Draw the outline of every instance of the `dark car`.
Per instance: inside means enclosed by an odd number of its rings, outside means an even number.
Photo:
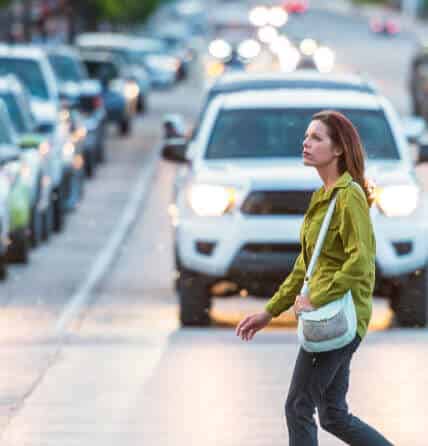
[[[80,112],[80,117],[76,117],[76,120],[81,122],[86,132],[84,148],[85,165],[85,169],[88,176],[92,176],[95,168],[96,162],[104,160],[104,156],[105,120],[106,114],[102,96],[101,84],[97,81],[89,79],[88,74],[85,67],[76,51],[69,47],[63,46],[56,46],[47,48],[48,57],[58,81],[61,99],[67,101],[72,108]]]
[[[130,133],[131,129],[132,120],[135,113],[137,104],[135,95],[130,94],[128,91],[132,86],[128,85],[128,81],[123,75],[121,71],[121,66],[116,61],[113,55],[109,53],[97,51],[81,51],[81,57],[91,79],[96,79],[100,81],[102,88],[102,97],[106,109],[108,121],[117,123],[120,133],[124,135]]]

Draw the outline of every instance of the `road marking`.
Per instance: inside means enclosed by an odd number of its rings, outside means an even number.
[[[139,175],[137,183],[131,196],[126,206],[123,216],[118,225],[111,235],[104,249],[100,252],[89,273],[86,279],[74,294],[60,316],[55,326],[54,333],[55,337],[61,338],[66,334],[67,328],[70,324],[90,301],[92,297],[92,293],[95,287],[105,274],[115,257],[131,228],[138,216],[138,211],[143,204],[147,197],[150,189],[148,186],[154,175],[155,171],[155,167],[160,157],[160,145],[150,156]]]

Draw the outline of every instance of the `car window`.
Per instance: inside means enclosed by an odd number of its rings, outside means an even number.
[[[119,77],[119,72],[117,68],[114,64],[110,62],[98,61],[84,61],[86,67],[90,78],[97,79],[101,80],[108,83],[110,81]]]
[[[74,82],[78,82],[86,78],[86,76],[79,63],[78,63],[71,57],[56,54],[52,54],[48,56],[52,66],[56,75],[61,81],[65,82],[69,81]]]
[[[36,60],[0,57],[0,74],[3,75],[12,74],[16,75],[27,88],[31,94],[31,95],[41,99],[48,99],[49,95],[48,88],[40,65]]]
[[[234,110],[222,110],[216,120],[205,154],[206,159],[241,158],[264,158],[277,157],[284,158],[301,157],[303,137],[307,127],[312,117],[319,109],[292,110],[274,109],[238,109]],[[399,159],[400,156],[388,122],[382,111],[364,110],[338,110],[343,113],[352,121],[359,131],[368,159]]]
[[[19,133],[31,132],[31,126],[29,121],[24,114],[23,109],[19,105],[17,101],[17,97],[11,93],[3,92],[5,93],[0,93],[0,97],[4,102],[6,106],[15,129]]]

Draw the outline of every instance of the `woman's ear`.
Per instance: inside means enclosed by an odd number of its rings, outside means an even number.
[[[336,145],[333,149],[333,151],[334,155],[338,157],[342,156],[344,152],[343,149],[337,146]]]

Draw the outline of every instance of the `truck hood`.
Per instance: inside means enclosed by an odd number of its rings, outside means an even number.
[[[314,190],[321,187],[322,183],[316,170],[295,161],[287,162],[269,159],[269,160],[210,161],[205,162],[193,171],[193,181],[200,182],[235,185],[251,189],[263,189],[278,190],[283,189]],[[403,184],[415,183],[415,175],[412,167],[401,162],[384,160],[369,162],[366,169],[366,177],[372,180],[375,184],[384,186],[390,184]]]

